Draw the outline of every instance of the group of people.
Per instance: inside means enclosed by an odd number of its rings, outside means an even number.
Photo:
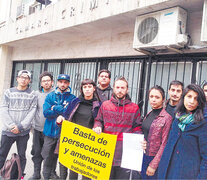
[[[32,91],[28,86],[31,80],[31,73],[26,70],[19,71],[17,77],[17,86],[6,90],[4,94],[0,109],[0,118],[3,124],[0,151],[0,168],[2,168],[13,143],[16,142],[17,150],[21,160],[22,176],[23,178],[26,162],[26,158],[25,153],[31,129],[33,133],[32,160],[34,164],[34,173],[30,179],[40,179],[42,174],[45,179],[67,179],[69,169],[59,162],[60,173],[58,177],[56,170],[58,157],[59,141],[61,130],[61,124],[65,120],[87,127],[99,134],[102,132],[117,135],[117,140],[110,177],[110,179],[198,179],[207,179],[207,110],[206,106],[207,92],[207,82],[202,88],[195,84],[190,84],[184,90],[182,82],[175,80],[170,83],[168,91],[169,99],[165,101],[165,93],[162,87],[157,85],[149,89],[148,98],[151,110],[144,118],[141,118],[140,110],[138,105],[132,102],[128,94],[128,82],[123,76],[114,81],[113,88],[110,86],[111,72],[103,68],[98,74],[98,86],[92,79],[85,79],[81,82],[80,91],[80,95],[77,97],[71,93],[70,82],[70,76],[66,74],[60,74],[57,79],[57,87],[53,89],[53,77],[51,73],[47,72],[43,72],[40,76],[40,81],[41,87],[39,91]],[[144,134],[144,141],[140,142],[142,145],[144,153],[141,173],[121,167],[123,145],[123,133],[135,133]],[[69,179],[78,179],[78,174],[70,170],[69,175]],[[82,176],[82,179],[89,179],[89,178]],[[43,162],[43,170],[41,168]]]

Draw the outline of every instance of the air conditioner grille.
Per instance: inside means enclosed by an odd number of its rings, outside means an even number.
[[[158,34],[158,30],[159,26],[158,22],[155,18],[151,17],[144,19],[140,24],[138,28],[138,33],[137,33],[139,41],[144,44],[147,44],[153,41],[157,35]]]

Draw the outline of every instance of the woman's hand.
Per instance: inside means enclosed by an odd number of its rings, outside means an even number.
[[[102,128],[101,127],[98,127],[91,129],[98,134],[101,134],[102,130]]]
[[[148,176],[153,176],[155,173],[156,169],[154,169],[149,166],[148,167],[146,173]]]
[[[57,117],[56,122],[58,124],[62,124],[62,122],[65,118],[64,117],[60,115],[60,116]]]
[[[141,141],[142,147],[144,151],[144,153],[145,153],[147,146],[147,141],[145,140],[143,141]]]

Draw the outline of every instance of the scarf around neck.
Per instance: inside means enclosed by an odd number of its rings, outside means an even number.
[[[176,116],[180,122],[178,124],[179,129],[180,128],[182,132],[185,130],[186,125],[190,124],[194,119],[194,115],[192,113],[188,114],[185,113],[181,115],[182,114],[177,113]]]

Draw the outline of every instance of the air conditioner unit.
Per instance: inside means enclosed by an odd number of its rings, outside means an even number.
[[[164,49],[168,46],[175,47],[180,47],[187,43],[187,35],[185,35],[186,31],[187,12],[182,8],[180,7],[175,7],[173,8],[167,9],[144,15],[139,16],[136,18],[134,34],[133,48],[136,49],[152,48],[159,49]]]

